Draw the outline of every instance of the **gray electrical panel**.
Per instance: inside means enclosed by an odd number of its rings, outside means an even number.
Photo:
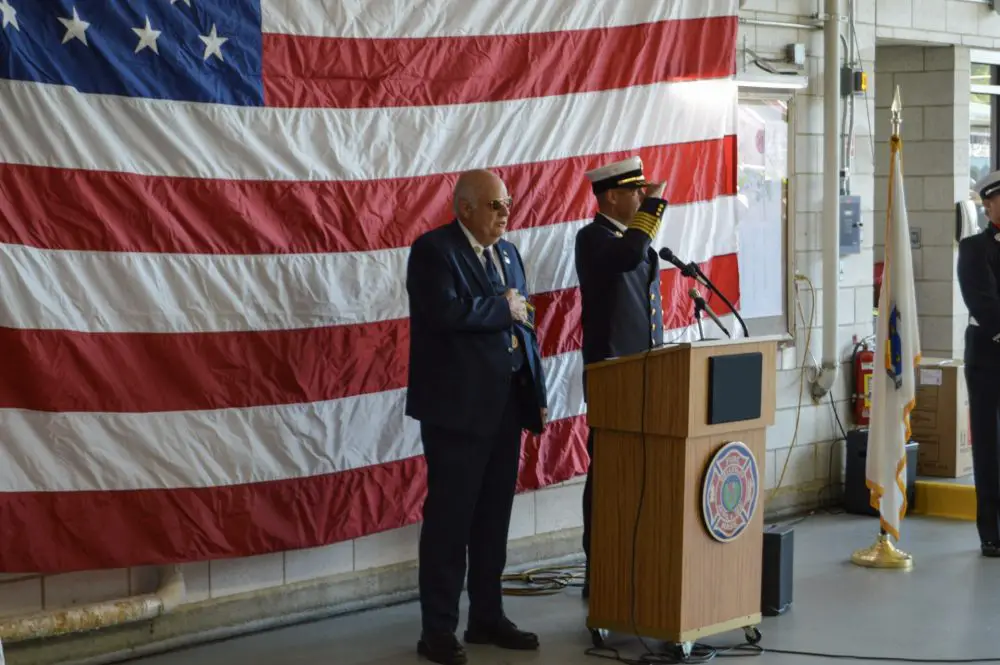
[[[859,196],[851,195],[841,195],[840,200],[840,255],[861,254],[862,238],[861,200]]]

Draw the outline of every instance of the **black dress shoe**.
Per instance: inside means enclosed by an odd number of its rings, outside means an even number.
[[[509,619],[505,618],[493,626],[486,626],[470,624],[464,635],[466,643],[475,644],[491,644],[501,648],[513,650],[535,650],[539,648],[539,642],[537,634],[519,630]]]
[[[424,634],[418,642],[417,649],[419,655],[439,665],[465,665],[467,661],[467,655],[464,648],[454,635],[446,633],[433,635]]]
[[[983,556],[993,558],[1000,558],[1000,543],[986,542],[981,545],[981,551]]]

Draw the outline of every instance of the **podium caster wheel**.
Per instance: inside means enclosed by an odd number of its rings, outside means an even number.
[[[760,630],[756,627],[745,627],[744,630],[747,643],[751,645],[757,645],[761,641],[762,637]]]
[[[606,629],[591,629],[590,632],[593,647],[599,649],[604,648],[608,632]]]

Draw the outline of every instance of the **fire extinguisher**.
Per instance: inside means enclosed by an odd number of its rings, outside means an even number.
[[[871,380],[873,375],[875,355],[873,347],[868,340],[863,340],[855,345],[852,360],[852,364],[854,376],[854,390],[852,396],[852,402],[855,421],[858,426],[865,426],[869,424],[871,408]]]

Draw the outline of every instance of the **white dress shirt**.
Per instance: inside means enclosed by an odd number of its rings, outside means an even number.
[[[609,221],[623,233],[624,233],[629,229],[626,225],[615,219],[603,213],[599,213],[606,219]]]
[[[484,268],[486,267],[486,257],[484,253],[486,248],[476,240],[472,233],[471,233],[460,220],[459,225],[479,259]],[[497,250],[494,243],[491,247],[491,254],[495,266],[500,277],[502,283],[506,285],[505,271],[500,263],[500,258],[497,254]]]

